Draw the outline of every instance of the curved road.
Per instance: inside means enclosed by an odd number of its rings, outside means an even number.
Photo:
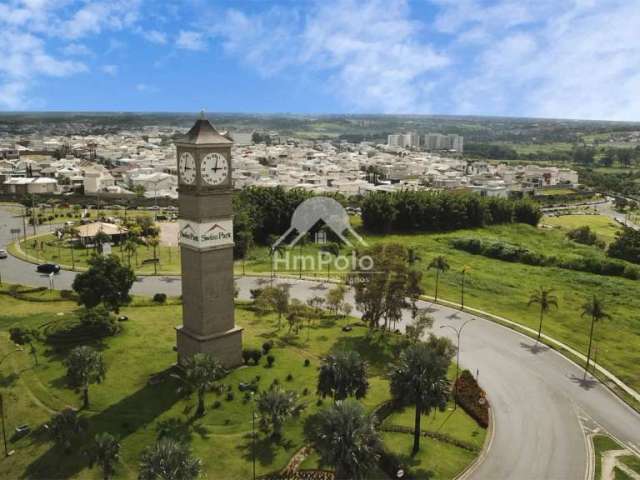
[[[589,452],[585,434],[597,430],[609,432],[631,449],[640,453],[640,416],[603,386],[589,378],[583,383],[581,369],[554,351],[546,348],[536,349],[531,339],[489,321],[439,305],[434,307],[423,302],[421,306],[431,308],[435,319],[434,332],[450,337],[451,329],[439,329],[443,325],[459,326],[467,319],[474,318],[462,334],[461,363],[479,374],[479,382],[487,392],[495,420],[495,434],[486,458],[468,477],[491,480],[586,479],[589,472]],[[0,261],[0,271],[3,281],[32,285],[48,286],[48,276],[36,274],[34,265],[10,257]],[[134,286],[133,293],[150,295],[159,292],[175,295],[182,294],[180,277],[142,277]],[[320,284],[304,281],[286,280],[291,286],[291,296],[302,300],[324,293]],[[11,242],[10,228],[21,228],[21,220],[0,209],[0,246]],[[249,298],[249,290],[258,284],[258,278],[238,278],[241,298]],[[75,273],[64,271],[55,277],[55,288],[70,288]],[[402,325],[410,320],[409,312],[405,312]]]

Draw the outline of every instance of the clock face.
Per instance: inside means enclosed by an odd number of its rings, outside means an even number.
[[[201,174],[204,181],[211,185],[220,185],[226,180],[229,174],[229,165],[227,159],[222,155],[218,153],[209,153],[203,158],[201,165]]]
[[[183,152],[179,158],[179,167],[180,177],[184,183],[189,184],[194,184],[196,177],[196,165],[195,160],[192,154],[188,152]]]

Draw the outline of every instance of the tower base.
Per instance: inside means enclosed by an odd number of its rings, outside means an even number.
[[[197,353],[208,353],[214,356],[227,368],[232,368],[242,364],[242,328],[237,326],[227,331],[205,336],[201,336],[188,331],[184,326],[176,327],[177,340],[178,363],[183,364],[185,359]]]

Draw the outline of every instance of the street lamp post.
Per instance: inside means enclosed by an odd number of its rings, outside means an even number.
[[[458,329],[450,325],[443,325],[439,328],[449,328],[455,332],[457,339],[456,367],[456,370],[454,386],[454,410],[458,409],[457,408],[457,382],[459,374],[460,358],[460,341],[462,332],[465,326],[476,319],[471,318],[463,323]]]

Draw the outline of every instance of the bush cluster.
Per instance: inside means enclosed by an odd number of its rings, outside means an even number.
[[[499,241],[485,241],[474,238],[458,238],[450,240],[452,247],[470,253],[505,261],[535,266],[549,266],[607,276],[617,276],[635,280],[640,279],[640,269],[630,265],[626,265],[621,262],[594,257],[572,255],[565,257],[546,256],[521,246]]]
[[[168,296],[164,293],[155,293],[153,297],[153,302],[160,304],[162,304],[166,303],[167,297]]]
[[[476,194],[449,192],[411,191],[400,191],[393,193],[378,192],[365,196],[362,205],[362,215],[363,225],[366,230],[374,232],[403,231],[433,232],[482,227],[486,225],[510,223],[524,223],[536,226],[543,215],[537,203],[526,200],[514,200],[491,197],[482,197]]]
[[[484,391],[479,386],[472,374],[467,370],[463,370],[454,386],[455,393],[458,404],[483,428],[488,428],[489,422],[489,405]]]
[[[259,365],[258,364],[262,356],[262,351],[258,349],[252,348],[248,348],[242,350],[242,356],[244,363],[248,365],[251,360],[255,365]]]
[[[567,238],[577,243],[593,246],[597,246],[599,248],[604,249],[606,245],[603,241],[598,239],[597,235],[591,230],[589,226],[583,226],[572,230],[567,233]]]

